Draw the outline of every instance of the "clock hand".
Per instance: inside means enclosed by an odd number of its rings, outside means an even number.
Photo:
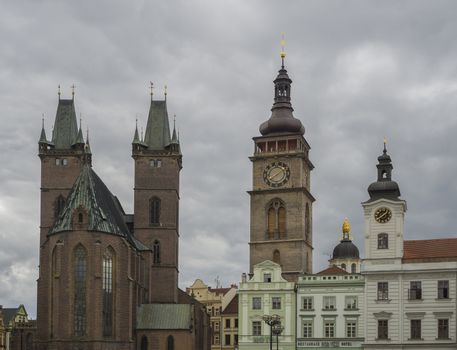
[[[272,176],[271,175],[271,179],[273,179],[277,177],[279,177],[277,176],[282,174],[280,171],[278,172]]]

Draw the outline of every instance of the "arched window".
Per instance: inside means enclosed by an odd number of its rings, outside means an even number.
[[[149,203],[150,219],[150,224],[155,225],[159,225],[160,223],[160,219],[161,203],[160,199],[156,197],[152,197],[154,198],[151,198]]]
[[[56,199],[54,205],[54,218],[56,221],[59,217],[65,205],[65,198],[61,195],[59,195]]]
[[[345,270],[346,270],[346,264],[342,263],[344,264],[341,264],[341,268]]]
[[[28,350],[33,350],[33,337],[32,333],[28,333],[25,340],[25,349]]]
[[[378,249],[388,249],[388,234],[386,233],[382,233],[378,234]]]
[[[167,350],[174,350],[174,339],[172,335],[169,335],[167,338]]]
[[[286,209],[283,202],[279,199],[275,199],[271,201],[267,209],[267,220],[268,218],[267,227],[267,239],[277,239],[282,238],[286,236]]]
[[[351,273],[356,273],[357,272],[356,269],[356,265],[354,262],[351,266]]]
[[[148,340],[146,336],[142,336],[141,341],[141,350],[148,350]]]
[[[74,332],[75,336],[84,336],[86,332],[86,282],[87,260],[87,256],[86,251],[82,245],[78,245],[74,253]]]
[[[307,241],[310,241],[310,233],[311,235],[310,229],[310,212],[309,205],[310,204],[306,203],[305,210],[305,237]]]
[[[279,250],[275,250],[273,253],[273,262],[278,263],[276,264],[280,264],[280,254]]]
[[[109,337],[113,335],[113,315],[114,293],[114,273],[113,269],[114,261],[114,252],[112,248],[108,247],[105,252],[103,256],[103,274],[102,278],[103,300],[103,334],[105,337]]]
[[[80,213],[78,213],[78,223],[83,223],[83,215],[80,211]]]
[[[156,264],[160,264],[161,260],[160,243],[160,242],[156,240],[153,245],[153,263]]]

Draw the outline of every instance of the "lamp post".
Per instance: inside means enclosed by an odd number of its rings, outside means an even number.
[[[281,327],[280,322],[280,316],[276,314],[272,315],[264,315],[262,318],[265,323],[269,326],[270,326],[270,350],[273,350],[272,345],[273,347],[273,333],[274,333],[278,336],[279,333],[282,332],[282,327]],[[277,333],[276,334],[278,327],[281,328],[281,330]],[[278,337],[277,340],[278,342]],[[278,344],[277,347],[278,349]]]
[[[276,335],[277,349],[278,350],[279,350],[279,336],[282,332],[284,329],[284,328],[281,324],[279,320],[275,323],[272,328],[273,333]]]

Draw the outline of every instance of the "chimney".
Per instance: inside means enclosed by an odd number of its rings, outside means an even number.
[[[246,273],[242,273],[242,283],[246,283],[247,279],[247,277]]]

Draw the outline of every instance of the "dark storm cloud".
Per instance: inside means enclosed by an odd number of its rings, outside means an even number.
[[[409,209],[406,218],[406,239],[456,236],[452,218],[456,209],[457,181],[456,142],[457,47],[454,43],[457,23],[454,19],[457,5],[452,1],[288,1],[283,3],[260,1],[99,1],[89,2],[53,1],[17,1],[0,4],[0,96],[2,164],[0,171],[0,304],[11,306],[24,302],[33,316],[35,308],[35,282],[38,272],[39,179],[40,162],[36,155],[42,112],[49,138],[57,102],[56,85],[62,84],[64,97],[70,96],[70,84],[76,83],[76,112],[81,113],[84,127],[89,125],[95,170],[119,198],[128,212],[132,211],[133,163],[130,157],[130,145],[137,116],[141,128],[146,124],[148,104],[147,82],[154,81],[156,98],[163,97],[163,85],[169,85],[168,104],[170,116],[176,113],[184,157],[181,199],[180,283],[183,288],[199,277],[210,283],[219,275],[224,285],[239,281],[241,273],[248,270],[249,198],[246,192],[251,186],[251,165],[248,157],[253,150],[251,137],[258,135],[258,125],[269,117],[273,88],[272,82],[279,67],[278,51],[279,32],[286,32],[287,67],[294,82],[292,93],[295,114],[306,126],[306,137],[312,148],[310,156],[316,167],[312,174],[312,192],[317,199],[314,208],[314,270],[322,269],[340,235],[340,227],[345,216],[349,217],[357,245],[363,251],[363,219],[360,202],[367,199],[366,188],[376,177],[376,157],[381,153],[383,136],[388,137],[388,148],[394,162],[394,178],[398,182]]]

